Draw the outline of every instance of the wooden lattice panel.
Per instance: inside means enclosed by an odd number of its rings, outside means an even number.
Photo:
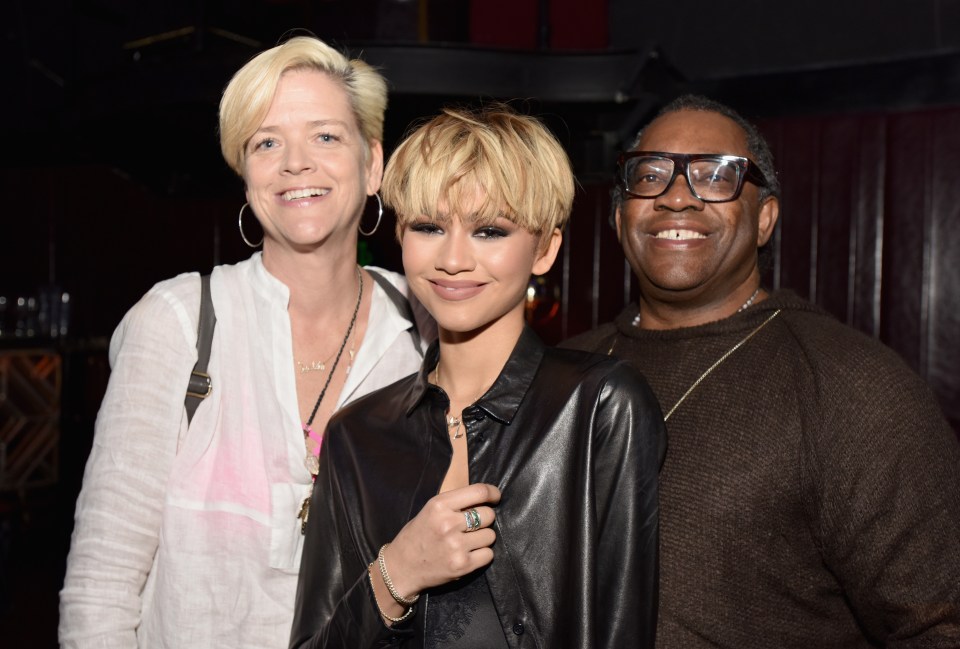
[[[0,490],[18,490],[55,484],[58,477],[59,459],[58,455],[61,382],[61,362],[59,354],[42,350],[0,350]]]

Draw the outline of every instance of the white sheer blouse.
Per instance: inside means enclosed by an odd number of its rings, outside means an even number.
[[[287,646],[303,537],[297,516],[300,504],[311,493],[311,477],[304,464],[304,445],[297,405],[287,287],[265,270],[259,253],[238,265],[216,267],[210,280],[217,322],[209,366],[215,393],[201,404],[188,431],[183,401],[188,376],[195,362],[200,281],[197,274],[186,274],[157,284],[129,311],[113,335],[110,346],[111,378],[97,420],[94,440],[76,510],[76,520],[60,607],[61,647],[279,648]],[[339,406],[418,370],[421,356],[408,330],[412,325],[376,285],[366,333],[338,401]],[[421,306],[412,303],[420,331],[428,341],[436,332]],[[408,291],[403,276],[380,270],[404,295]]]

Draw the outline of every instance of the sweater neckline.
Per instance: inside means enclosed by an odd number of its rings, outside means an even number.
[[[748,332],[768,317],[773,311],[802,311],[823,313],[822,309],[798,296],[791,290],[780,290],[772,293],[764,300],[726,318],[694,326],[671,329],[643,329],[634,325],[634,321],[639,312],[639,307],[637,303],[630,304],[616,317],[613,323],[617,334],[633,339],[666,341],[679,340],[695,337],[721,336]]]

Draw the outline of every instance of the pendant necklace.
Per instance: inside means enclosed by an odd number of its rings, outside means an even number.
[[[357,274],[359,285],[357,301],[346,333],[334,359],[332,367],[310,415],[307,422],[303,424],[304,442],[307,448],[305,458],[305,465],[314,481],[319,469],[319,457],[323,436],[312,429],[311,425],[322,402],[336,370],[337,366],[355,325],[363,295],[363,280],[361,270],[357,265]],[[301,534],[305,535],[306,527],[309,515],[309,509],[311,496],[307,495],[301,503],[296,517],[301,521],[300,528]],[[316,444],[313,450],[309,449],[308,439],[312,439]],[[352,367],[354,352],[351,347],[350,354]],[[347,373],[349,374],[350,366],[348,366]]]
[[[459,439],[463,437],[465,433],[465,431],[461,429],[463,421],[462,420],[462,411],[460,417],[449,415],[449,409],[446,418],[446,423],[448,430],[448,434],[454,439]],[[439,359],[435,371],[435,384],[440,388],[440,363]],[[473,401],[476,401],[483,393],[482,391]],[[450,428],[454,428],[454,432],[450,433]]]
[[[357,300],[348,328],[334,359],[326,380],[309,417],[302,427],[306,445],[308,437],[317,443],[312,451],[306,450],[305,464],[311,475],[315,477],[319,468],[319,458],[322,435],[314,431],[311,426],[334,375],[341,357],[353,330],[356,322],[363,294],[363,280],[359,266],[357,266],[357,274],[359,285]],[[352,366],[354,352],[351,348],[350,353]]]

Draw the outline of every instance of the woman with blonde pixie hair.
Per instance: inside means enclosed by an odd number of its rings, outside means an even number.
[[[349,59],[315,38],[297,37],[258,55],[237,72],[226,88],[220,105],[220,136],[224,160],[244,181],[246,201],[239,213],[239,237],[258,250],[246,262],[216,267],[209,279],[209,299],[216,317],[206,372],[212,378],[212,392],[201,402],[184,394],[198,355],[198,322],[203,289],[195,272],[159,283],[127,313],[111,340],[112,377],[97,420],[94,442],[76,511],[76,522],[61,601],[60,640],[63,647],[279,648],[287,645],[309,501],[327,420],[342,405],[415,371],[423,356],[422,334],[432,339],[433,325],[418,304],[406,301],[407,286],[401,275],[356,265],[358,230],[368,235],[381,222],[377,214],[361,219],[366,206],[378,204],[383,158],[381,145],[386,94],[385,80],[365,62]]]
[[[500,105],[476,111],[450,109],[419,127],[399,147],[385,170],[384,195],[396,210],[405,271],[411,290],[436,320],[440,338],[429,349],[419,372],[350,405],[331,419],[313,495],[290,647],[358,647],[394,646],[455,649],[516,647],[593,648],[652,647],[657,613],[657,475],[664,431],[659,408],[644,380],[626,364],[602,356],[547,348],[523,322],[524,301],[531,274],[547,273],[555,259],[572,205],[574,185],[569,162],[558,142],[538,121]]]
[[[384,114],[387,104],[387,91],[385,79],[373,68],[359,59],[349,60],[342,54],[318,39],[306,37],[294,37],[282,45],[258,55],[237,72],[225,90],[220,104],[219,123],[221,150],[224,158],[230,167],[242,178],[247,151],[247,145],[262,123],[270,108],[283,75],[292,71],[314,70],[325,74],[337,83],[345,93],[361,136],[360,143],[368,157],[375,142],[378,148],[383,139]]]

